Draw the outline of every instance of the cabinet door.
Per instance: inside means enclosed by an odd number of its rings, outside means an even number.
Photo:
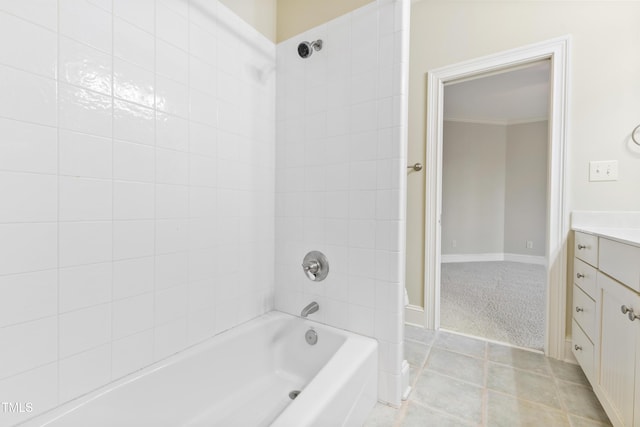
[[[630,321],[628,315],[623,313],[621,307],[625,306],[640,314],[640,299],[636,293],[605,275],[599,272],[597,278],[598,287],[601,291],[601,328],[600,367],[598,382],[605,397],[615,413],[620,423],[613,421],[614,425],[632,426],[634,417],[635,369],[636,362],[635,358],[637,341],[640,321]]]

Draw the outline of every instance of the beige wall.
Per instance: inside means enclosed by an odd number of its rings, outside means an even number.
[[[502,253],[524,255],[545,256],[547,172],[547,121],[512,125],[501,125],[444,121],[443,141],[442,255]],[[533,248],[526,249],[526,240],[533,241]],[[417,290],[412,290],[410,295],[420,298]]]
[[[281,42],[305,31],[343,15],[374,1],[375,0],[278,0],[277,13],[277,42]]]
[[[264,35],[270,40],[276,42],[276,20],[277,0],[219,0],[223,4]]]
[[[445,121],[443,137],[443,181],[442,204],[442,254],[463,254],[502,253],[504,244],[505,187],[507,132],[507,126]],[[456,247],[451,243],[456,240]]]
[[[640,26],[637,19],[640,14],[640,2],[612,1],[483,1],[422,0],[412,3],[409,96],[409,162],[425,161],[426,74],[428,70],[568,34],[572,34],[567,160],[568,209],[573,210],[640,210],[640,198],[636,197],[640,174],[640,150],[630,148],[629,137],[631,130],[640,123],[640,104],[637,100],[640,89],[640,56],[637,49],[640,44]],[[422,175],[422,179],[408,179],[407,259],[423,260],[424,180]],[[620,177],[618,182],[588,182],[588,161],[619,159]],[[415,263],[407,262],[407,284],[423,282],[423,270]]]
[[[280,42],[350,12],[376,0],[246,0],[219,0],[223,4],[272,41]]]
[[[548,125],[547,121],[507,126],[507,139],[506,158],[504,248],[504,253],[538,256],[544,256],[546,241],[547,191]],[[530,249],[526,248],[526,241],[532,241],[534,246]]]

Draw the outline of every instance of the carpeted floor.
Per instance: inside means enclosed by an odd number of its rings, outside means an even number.
[[[542,350],[544,345],[545,311],[545,266],[512,262],[472,262],[470,263],[442,263],[441,278],[441,328],[503,342],[522,347]]]

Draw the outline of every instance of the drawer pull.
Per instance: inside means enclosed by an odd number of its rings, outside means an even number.
[[[632,313],[633,311],[633,309],[626,306],[627,305],[623,305],[622,304],[621,309],[622,314]]]
[[[585,277],[585,275],[581,273],[577,273],[577,278],[580,279]]]
[[[581,351],[582,349],[582,347],[576,344],[575,343],[574,348],[577,351]]]
[[[576,306],[575,309],[575,310],[577,313],[584,312],[584,309],[580,307]]]
[[[628,314],[628,317],[631,322],[635,321],[636,319],[640,319],[640,315],[633,312],[635,311],[631,310]]]
[[[587,247],[586,245],[578,244],[577,246],[578,250],[586,249]]]

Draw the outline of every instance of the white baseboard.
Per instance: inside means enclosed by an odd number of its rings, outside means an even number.
[[[405,401],[407,400],[412,388],[411,389],[410,382],[410,368],[409,364],[407,360],[403,360],[401,370],[401,387],[402,395],[401,399]]]
[[[478,262],[503,261],[517,262],[541,265],[546,265],[546,257],[542,256],[523,255],[519,254],[501,253],[484,253],[480,254],[441,254],[441,262],[444,263]]]
[[[407,305],[405,308],[405,323],[424,328],[425,326],[425,315],[423,307],[412,305]]]
[[[445,263],[477,262],[498,261],[504,261],[504,253],[484,253],[480,254],[441,254],[441,262]]]
[[[514,254],[504,253],[504,261],[516,262],[532,264],[543,265],[547,265],[546,257],[542,256],[526,255],[518,254]]]

